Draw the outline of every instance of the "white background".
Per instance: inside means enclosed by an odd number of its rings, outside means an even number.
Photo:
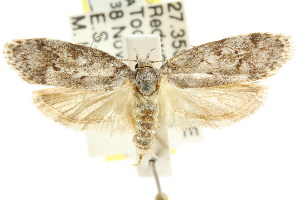
[[[216,200],[300,200],[300,142],[299,117],[300,55],[299,6],[296,1],[256,0],[246,1],[236,0],[215,0],[199,1],[185,0],[185,5],[191,44],[196,45],[234,35],[256,32],[284,33],[293,37],[296,49],[292,60],[281,69],[278,74],[267,81],[269,88],[269,95],[264,107],[251,117],[226,128],[218,130],[205,129],[204,142],[180,146],[172,157],[173,177],[161,179],[162,188],[171,200],[193,199]],[[1,54],[0,61],[0,86],[1,90],[0,107],[0,199],[7,200],[29,199],[34,200],[51,200],[142,199],[154,199],[156,191],[153,178],[138,178],[133,164],[134,160],[105,163],[102,158],[89,158],[86,140],[84,133],[75,132],[55,123],[40,114],[32,103],[31,92],[42,87],[24,83],[6,63]],[[0,47],[6,42],[16,38],[46,37],[70,41],[71,37],[68,21],[68,16],[82,13],[81,1],[70,1],[53,0],[49,1],[33,0],[19,1],[1,1],[0,10]]]

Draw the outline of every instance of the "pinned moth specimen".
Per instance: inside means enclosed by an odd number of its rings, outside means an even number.
[[[169,127],[183,129],[194,126],[219,128],[240,120],[252,114],[262,105],[265,93],[265,87],[261,86],[258,81],[272,75],[290,58],[291,46],[290,39],[286,35],[263,33],[250,34],[231,37],[197,46],[185,51],[163,63],[160,69],[153,68],[153,62],[148,57],[144,59],[137,58],[134,71],[130,69],[125,63],[103,51],[89,47],[57,40],[43,39],[33,39],[15,40],[5,45],[5,52],[8,63],[15,69],[23,80],[33,84],[39,84],[58,87],[49,88],[35,91],[33,96],[34,102],[41,111],[55,121],[73,129],[86,130],[91,128],[108,133],[133,133],[133,141],[139,154],[139,163],[145,153],[150,151],[161,116],[165,117]]]

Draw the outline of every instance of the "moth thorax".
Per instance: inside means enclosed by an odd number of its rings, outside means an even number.
[[[135,79],[137,88],[139,92],[143,95],[148,96],[154,93],[158,88],[157,89],[158,82],[158,78],[155,71],[152,67],[145,67],[143,68],[139,68],[137,69]]]

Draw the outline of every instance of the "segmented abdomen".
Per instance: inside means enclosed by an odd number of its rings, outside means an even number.
[[[136,132],[134,136],[133,141],[136,146],[139,153],[142,154],[148,152],[151,148],[152,145],[155,138],[155,134],[158,124],[158,99],[157,94],[153,94],[149,96],[145,97],[138,92],[136,93],[135,112],[136,128]]]

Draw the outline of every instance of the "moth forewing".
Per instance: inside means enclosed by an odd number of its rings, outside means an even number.
[[[178,55],[172,58],[162,67],[162,71],[167,75],[169,82],[181,88],[202,87],[240,83],[258,80],[266,78],[272,75],[291,57],[292,48],[290,37],[281,34],[259,33],[253,33],[251,34],[243,35],[231,37],[197,46]]]
[[[4,52],[9,63],[18,73],[22,79],[30,83],[65,87],[76,89],[97,90],[109,90],[113,88],[121,86],[125,81],[130,70],[126,65],[114,57],[103,51],[85,46],[62,41],[42,38],[33,39],[15,40],[12,42],[6,44]]]

